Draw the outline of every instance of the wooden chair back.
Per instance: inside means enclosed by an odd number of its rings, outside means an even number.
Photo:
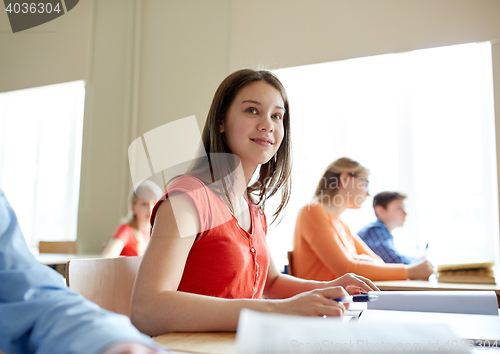
[[[288,262],[288,273],[289,275],[293,275],[293,251],[289,251],[287,252]]]
[[[69,288],[97,304],[103,308],[118,313],[123,314],[130,317],[130,308],[132,291],[135,279],[142,257],[137,257],[102,258],[92,259],[77,259],[71,260],[67,263],[66,272],[66,281]]]
[[[77,245],[76,241],[39,241],[39,253],[50,253],[71,254],[77,254]]]

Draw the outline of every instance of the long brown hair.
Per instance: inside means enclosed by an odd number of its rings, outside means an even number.
[[[226,184],[227,178],[236,167],[235,160],[227,157],[231,152],[224,140],[223,133],[220,132],[220,126],[237,94],[244,86],[257,81],[264,81],[278,90],[283,98],[285,112],[283,117],[284,135],[280,146],[274,157],[260,167],[258,178],[254,183],[247,187],[247,193],[256,198],[251,198],[254,204],[258,205],[263,211],[267,199],[273,196],[281,189],[281,201],[273,216],[273,223],[285,208],[289,200],[291,191],[291,163],[290,116],[288,97],[282,84],[274,74],[268,71],[262,70],[243,69],[230,74],[219,86],[214,96],[202,134],[202,142],[208,158],[208,167],[204,159],[197,160],[187,173],[200,178],[207,184],[221,181],[221,189],[220,194],[232,212],[234,212],[232,204],[228,197],[228,192],[231,186]]]

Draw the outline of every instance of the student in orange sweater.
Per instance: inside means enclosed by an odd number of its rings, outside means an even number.
[[[350,158],[340,158],[328,166],[318,185],[313,202],[302,208],[298,215],[294,236],[294,275],[300,278],[323,281],[334,279],[351,272],[375,280],[427,279],[433,273],[433,266],[425,260],[410,265],[398,264],[387,264],[368,247],[357,235],[353,235],[346,224],[340,219],[340,215],[347,209],[359,209],[368,195],[368,182],[369,170]]]

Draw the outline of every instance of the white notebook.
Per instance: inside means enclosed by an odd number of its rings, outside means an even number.
[[[497,297],[494,291],[384,291],[380,292],[369,292],[379,297],[377,301],[368,302],[367,309],[385,310],[407,311],[430,312],[453,313],[485,315],[498,315],[498,306]]]

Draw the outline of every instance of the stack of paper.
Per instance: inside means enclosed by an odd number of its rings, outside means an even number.
[[[448,264],[439,265],[437,266],[438,274],[437,278],[438,282],[459,283],[468,283],[491,284],[496,284],[495,273],[493,269],[493,262],[483,262],[479,263]]]

